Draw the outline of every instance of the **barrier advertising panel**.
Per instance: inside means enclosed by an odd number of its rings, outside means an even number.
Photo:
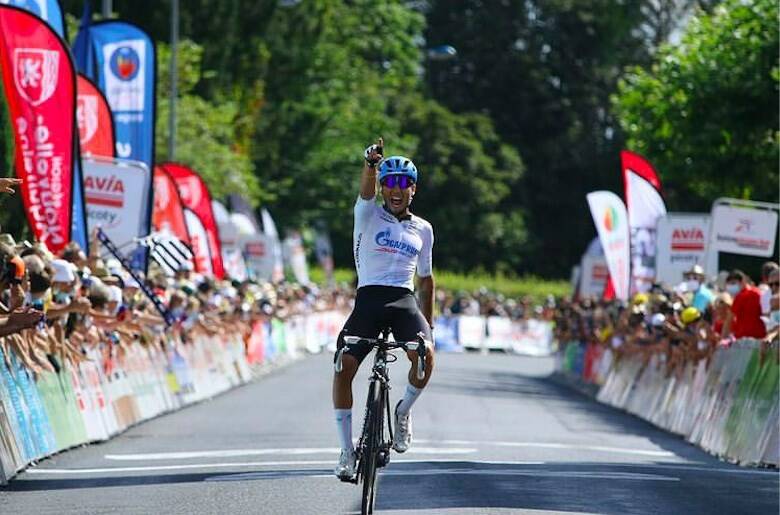
[[[771,257],[774,252],[776,242],[778,215],[775,210],[757,209],[735,205],[716,204],[712,210],[712,223],[711,244],[714,251],[764,257]]]

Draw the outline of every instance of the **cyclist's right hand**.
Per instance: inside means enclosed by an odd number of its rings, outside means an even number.
[[[364,158],[366,162],[369,166],[373,168],[380,162],[383,157],[383,139],[379,137],[376,144],[373,144],[366,148],[364,154]]]

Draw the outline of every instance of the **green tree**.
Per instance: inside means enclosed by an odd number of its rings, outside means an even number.
[[[517,251],[527,240],[523,211],[507,202],[513,189],[517,188],[523,172],[523,164],[515,149],[505,144],[497,134],[490,119],[481,114],[456,115],[434,101],[411,96],[398,105],[397,116],[404,120],[404,128],[417,136],[417,143],[411,153],[420,172],[420,181],[413,207],[414,211],[430,221],[435,229],[434,263],[439,267],[450,270],[469,271],[480,269],[505,272],[515,271],[521,267],[522,254]]]
[[[482,2],[478,0],[431,1],[426,38],[430,45],[449,43],[458,49],[458,59],[453,63],[431,62],[428,67],[428,82],[434,97],[456,112],[481,111],[491,116],[501,137],[520,152],[527,169],[518,187],[513,188],[507,204],[524,210],[527,215],[528,242],[511,251],[524,256],[523,267],[516,272],[565,277],[595,233],[585,199],[586,192],[600,189],[620,190],[619,153],[623,145],[620,128],[610,109],[609,98],[625,65],[646,62],[648,52],[647,35],[640,29],[645,21],[641,2],[609,2],[602,0],[511,0],[503,2]]]
[[[662,47],[650,69],[632,68],[626,73],[613,100],[630,148],[648,157],[661,173],[672,209],[708,209],[715,198],[725,196],[749,199],[778,201],[778,47],[777,4],[770,0],[735,1],[729,0],[713,10],[712,14],[702,13],[691,21],[679,45]]]
[[[202,176],[208,185],[213,197],[220,199],[230,193],[240,193],[255,201],[260,193],[257,177],[253,174],[253,165],[245,148],[240,145],[242,139],[237,128],[248,124],[237,100],[226,98],[211,101],[192,93],[201,76],[202,46],[187,39],[179,43],[177,62],[178,89],[176,129],[176,161],[190,166]],[[156,132],[156,162],[165,162],[168,158],[168,150],[170,97],[162,92],[170,91],[170,76],[169,71],[170,49],[168,45],[158,43],[158,90]]]

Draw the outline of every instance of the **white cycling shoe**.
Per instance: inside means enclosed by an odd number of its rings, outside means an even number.
[[[395,409],[395,432],[393,436],[393,448],[396,452],[401,453],[406,452],[410,447],[412,439],[412,432],[411,413],[409,412],[404,416],[398,415],[398,407],[402,401],[399,401]]]
[[[340,455],[339,462],[334,471],[335,475],[342,480],[350,480],[355,476],[356,466],[356,454],[354,450],[346,449],[342,449]]]

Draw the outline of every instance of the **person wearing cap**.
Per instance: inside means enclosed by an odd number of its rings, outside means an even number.
[[[711,305],[715,299],[715,295],[705,284],[706,277],[703,269],[700,265],[696,264],[689,271],[685,272],[683,276],[686,283],[686,290],[693,294],[691,306],[696,308],[700,313],[706,311]]]

